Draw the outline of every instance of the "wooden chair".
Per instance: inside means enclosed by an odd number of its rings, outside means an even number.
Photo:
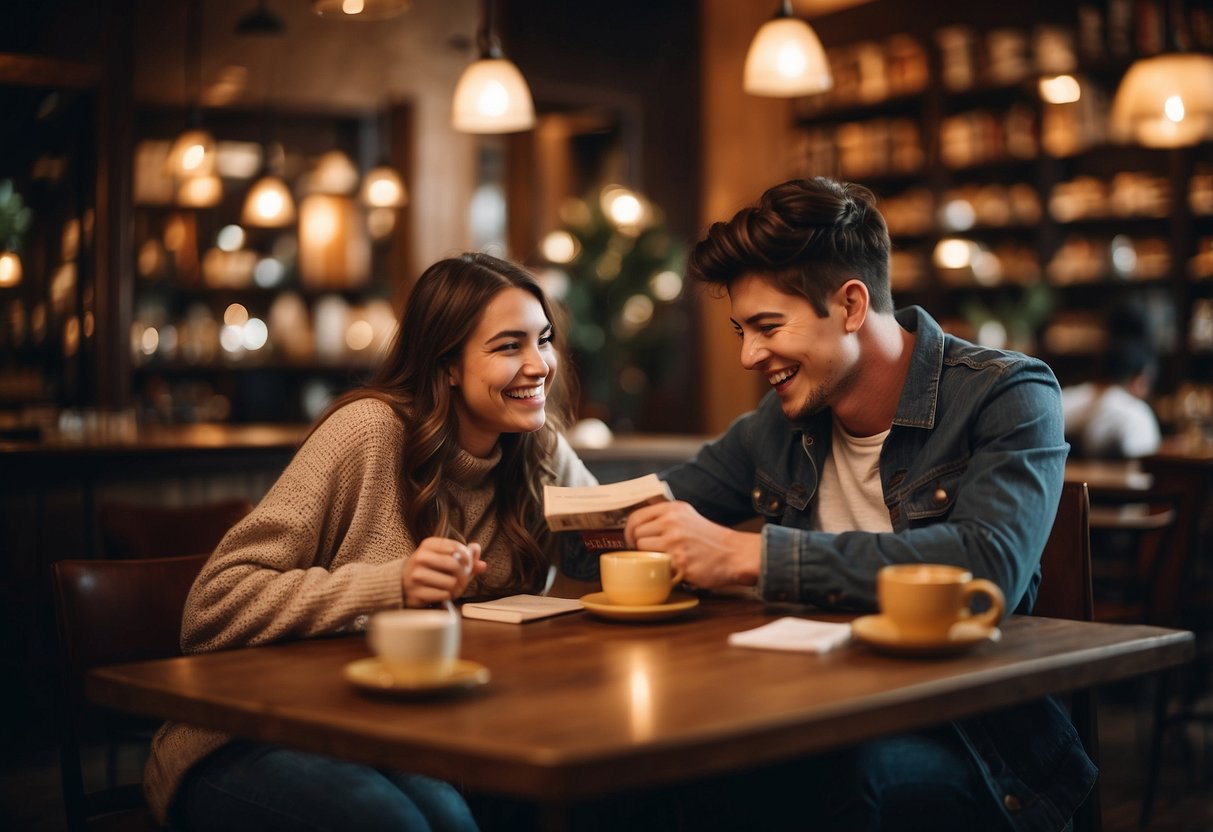
[[[141,558],[211,553],[228,530],[252,510],[253,505],[246,499],[229,499],[200,505],[167,507],[116,501],[102,505],[99,510],[102,550],[107,558]]]
[[[178,655],[181,620],[187,593],[209,555],[179,557],[112,560],[63,560],[52,563],[53,585],[63,679],[62,708],[61,776],[65,810],[71,832],[98,828],[140,830],[157,828],[145,806],[140,784],[117,786],[114,773],[116,743],[140,729],[145,742],[148,722],[90,706],[83,691],[86,671],[97,666]],[[109,753],[105,788],[86,793],[81,756],[82,747],[97,739],[105,740]]]
[[[1202,529],[1213,515],[1213,463],[1198,453],[1190,457],[1179,455],[1159,455],[1143,460],[1143,469],[1153,478],[1154,486],[1150,493],[1151,503],[1165,500],[1176,516],[1152,561],[1143,556],[1143,574],[1150,590],[1141,608],[1144,621],[1162,626],[1193,630],[1197,639],[1197,658],[1190,665],[1156,676],[1149,749],[1146,764],[1147,778],[1139,820],[1140,827],[1147,827],[1151,817],[1161,768],[1163,740],[1172,729],[1193,725],[1213,726],[1213,714],[1201,702],[1213,660],[1213,601],[1207,584],[1201,584],[1200,568],[1209,550],[1202,547]],[[1171,708],[1171,698],[1178,699],[1177,707]]]
[[[1178,496],[1156,489],[1147,491],[1100,486],[1089,488],[1091,507],[1090,526],[1093,550],[1098,552],[1093,574],[1095,620],[1125,623],[1145,623],[1172,627],[1177,626],[1185,567],[1183,553],[1175,544]]]
[[[1033,610],[1034,615],[1064,619],[1093,621],[1093,601],[1089,523],[1090,505],[1086,482],[1065,482],[1063,486],[1053,527],[1041,556],[1042,579]],[[1094,691],[1090,688],[1070,693],[1070,709],[1071,719],[1088,755],[1098,764],[1098,723]],[[1094,832],[1102,828],[1099,786],[1098,782],[1075,814],[1073,826],[1075,832]]]

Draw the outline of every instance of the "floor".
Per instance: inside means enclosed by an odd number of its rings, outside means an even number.
[[[1099,699],[1100,738],[1102,763],[1101,797],[1105,832],[1136,832],[1145,772],[1148,690],[1141,682],[1102,690]],[[1158,832],[1213,832],[1213,729],[1191,727],[1187,732],[1189,763],[1185,765],[1182,732],[1176,729],[1165,748],[1154,812],[1148,829]],[[0,766],[0,829],[16,832],[64,832],[66,826],[60,801],[57,749],[45,746],[18,753],[5,748]],[[120,759],[120,777],[137,777],[141,765],[136,752]],[[87,767],[95,773],[102,770],[100,753],[89,759]],[[1213,707],[1213,694],[1202,704]]]

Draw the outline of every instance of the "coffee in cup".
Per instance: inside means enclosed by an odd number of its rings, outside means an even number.
[[[400,682],[422,681],[448,675],[453,669],[460,653],[461,623],[458,613],[448,610],[424,609],[401,609],[379,612],[371,618],[368,630],[368,644],[387,671]]]
[[[940,564],[897,564],[884,567],[877,573],[877,593],[880,610],[893,624],[902,638],[918,641],[945,640],[952,626],[961,621],[980,627],[994,628],[1001,620],[1005,607],[1005,599],[1000,589],[989,580],[973,578],[972,573],[960,567]],[[971,602],[978,595],[987,596],[990,607],[977,615],[971,612]]]
[[[674,569],[669,554],[650,551],[623,550],[605,553],[600,556],[600,574],[604,592],[609,603],[624,606],[649,606],[662,604],[666,601],[674,585],[681,581],[684,575],[682,568]]]

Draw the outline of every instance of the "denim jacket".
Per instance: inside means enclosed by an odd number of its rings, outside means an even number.
[[[769,601],[806,603],[829,609],[875,610],[875,573],[885,564],[917,561],[956,564],[996,583],[1005,593],[1009,610],[1030,613],[1040,579],[1039,558],[1051,529],[1062,486],[1066,454],[1058,384],[1046,364],[1019,354],[980,347],[945,334],[923,309],[912,307],[898,311],[897,322],[917,336],[900,403],[880,457],[880,476],[893,531],[829,533],[810,530],[814,499],[832,437],[832,416],[828,410],[795,424],[786,418],[774,393],[767,394],[756,410],[738,418],[721,437],[705,446],[693,460],[661,473],[678,499],[687,501],[710,520],[729,526],[758,515],[764,518],[758,593]],[[1050,699],[955,725],[970,750],[1008,827],[1018,830],[1061,830],[1094,783],[1096,773],[1061,705]]]

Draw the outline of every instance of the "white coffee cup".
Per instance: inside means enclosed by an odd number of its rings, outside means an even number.
[[[376,613],[371,619],[368,630],[368,644],[390,674],[402,682],[431,679],[449,674],[453,669],[459,655],[461,638],[461,620],[457,613],[447,610],[423,609],[400,609]]]
[[[622,550],[605,553],[600,556],[600,575],[605,595],[611,604],[627,606],[647,606],[663,604],[667,599],[673,586],[681,581],[684,573],[681,568],[675,569],[668,554],[659,552]]]

